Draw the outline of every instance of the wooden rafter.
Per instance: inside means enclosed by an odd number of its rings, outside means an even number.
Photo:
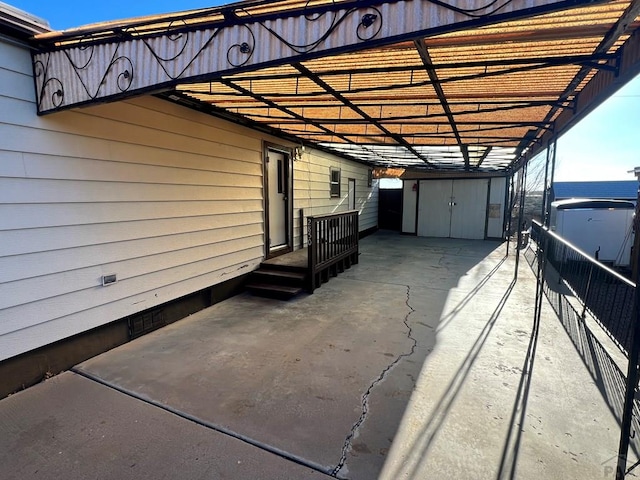
[[[463,141],[458,130],[453,113],[448,103],[447,99],[432,63],[428,50],[422,38],[418,40],[414,40],[414,44],[423,62],[438,98],[449,122],[451,128],[454,134],[464,160],[466,170],[470,169],[470,161],[468,147]]]

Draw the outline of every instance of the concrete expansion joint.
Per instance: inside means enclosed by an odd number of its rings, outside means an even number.
[[[328,467],[321,465],[245,435],[241,434],[221,425],[210,422],[183,411],[147,397],[128,389],[103,379],[96,375],[73,366],[70,371],[89,380],[97,383],[120,393],[152,406],[203,427],[235,439],[239,441],[275,455],[284,459],[311,469],[326,475],[332,475]]]
[[[389,364],[385,367],[379,375],[369,386],[363,395],[361,403],[362,407],[360,416],[351,429],[344,442],[339,462],[333,470],[331,475],[337,478],[346,478],[338,476],[340,472],[345,465],[348,453],[351,449],[353,440],[364,422],[369,412],[369,398],[374,388],[383,381],[389,372],[401,361],[414,353],[418,343],[413,336],[413,330],[408,321],[410,316],[417,311],[410,305],[411,295],[411,287],[408,285],[403,285],[407,288],[405,304],[408,310],[402,321],[407,330],[407,337],[412,341],[412,345],[409,351],[399,355]]]

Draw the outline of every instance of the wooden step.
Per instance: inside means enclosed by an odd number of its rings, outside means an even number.
[[[302,272],[296,272],[261,268],[253,272],[252,273],[252,282],[258,283],[295,286],[305,286],[306,274]]]
[[[271,298],[287,300],[303,291],[303,287],[297,287],[260,283],[250,283],[245,286],[252,294]]]
[[[303,273],[307,273],[307,266],[290,265],[284,264],[275,264],[262,262],[260,266],[260,270],[279,271],[286,272]]]

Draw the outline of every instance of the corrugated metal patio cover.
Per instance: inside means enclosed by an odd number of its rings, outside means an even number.
[[[203,102],[219,113],[375,165],[443,170],[496,171],[509,169],[524,157],[542,149],[553,131],[561,131],[611,93],[611,85],[625,81],[639,71],[640,59],[638,35],[640,1],[538,1],[530,0],[358,2],[322,0],[304,1],[246,2],[219,8],[94,25],[67,32],[53,32],[35,37],[42,51],[34,57],[38,84],[39,108],[43,112],[170,87],[173,100]]]

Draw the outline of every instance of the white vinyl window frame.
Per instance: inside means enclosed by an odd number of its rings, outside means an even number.
[[[340,197],[341,187],[341,169],[330,167],[330,197],[335,198]]]

